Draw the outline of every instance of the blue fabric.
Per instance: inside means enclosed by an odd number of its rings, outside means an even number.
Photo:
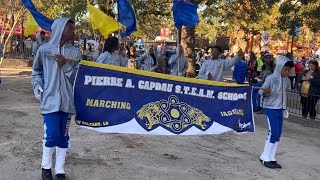
[[[182,25],[186,26],[190,28],[194,27],[199,21],[199,18],[197,12],[197,5],[193,4],[188,2],[178,1],[175,0],[173,6],[173,14],[175,27],[179,28],[183,26]]]
[[[22,0],[23,5],[29,10],[37,23],[42,29],[46,30],[51,31],[51,25],[52,25],[54,21],[48,18],[39,12],[38,11],[34,5],[32,1],[33,0]]]
[[[103,127],[113,128],[128,122],[133,122],[139,126],[138,130],[142,128],[149,132],[161,127],[165,131],[176,134],[180,134],[193,127],[205,131],[211,128],[214,122],[230,128],[238,132],[254,132],[252,113],[251,98],[252,87],[246,86],[241,86],[229,87],[226,82],[224,87],[212,84],[202,84],[171,76],[158,76],[158,73],[154,73],[142,71],[137,72],[129,71],[125,68],[106,65],[103,67],[94,67],[100,64],[92,62],[84,62],[79,67],[76,81],[74,85],[74,95],[76,110],[76,123],[79,125],[98,128]],[[120,80],[117,85],[106,84],[109,78]],[[95,77],[106,79],[101,85],[96,85]],[[157,122],[149,125],[149,119],[155,117]],[[195,120],[203,121],[203,119],[210,119],[205,122],[194,124]],[[200,113],[196,115],[192,115],[193,111]],[[148,114],[158,113],[156,116]],[[219,105],[211,108],[215,104]]]
[[[48,147],[54,147],[56,146],[62,148],[68,148],[69,134],[68,132],[71,120],[71,114],[60,111],[56,112],[47,114],[43,114],[44,119],[45,133],[44,138],[45,146]]]
[[[261,97],[258,92],[260,90],[258,89],[253,89],[252,96],[253,108],[261,108]],[[252,86],[258,87],[261,87],[262,85],[262,83],[257,83]]]
[[[244,83],[247,76],[247,64],[243,61],[242,60],[240,61],[236,64],[234,68],[233,75],[234,78],[238,84],[242,84]]]
[[[136,19],[135,14],[132,7],[128,1],[126,0],[118,0],[118,10],[119,14],[118,21],[127,27],[125,31],[120,34],[123,36],[130,36],[133,32],[137,31],[136,24]]]
[[[269,129],[270,143],[272,143],[279,142],[282,133],[283,119],[283,110],[281,109],[264,109],[264,111],[267,117],[267,119],[269,122]]]

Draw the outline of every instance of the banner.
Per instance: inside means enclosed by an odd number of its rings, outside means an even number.
[[[254,124],[251,100],[251,95],[252,87],[246,86],[240,86],[235,84],[172,76],[168,75],[114,66],[92,62],[85,61],[81,61],[74,88],[74,94],[76,109],[76,124],[99,132],[143,134],[172,135],[220,134],[228,131],[245,132],[254,132]]]

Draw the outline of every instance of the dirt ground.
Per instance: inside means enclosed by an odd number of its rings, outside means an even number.
[[[267,125],[263,115],[255,115],[256,133],[241,134],[227,133],[220,135],[190,136],[150,136],[119,134],[102,134],[79,127],[73,122],[71,129],[71,145],[66,162],[66,171],[71,175],[69,179],[86,180],[119,180],[181,180],[246,179],[308,179],[312,180],[320,179],[320,122],[303,119],[292,115],[284,123],[283,135],[279,147],[277,156],[278,162],[284,167],[280,169],[267,169],[259,161],[259,156],[262,150],[267,131]],[[42,148],[43,122],[39,110],[39,104],[33,96],[31,85],[30,69],[3,69],[2,74],[2,83],[0,87],[0,180],[41,180],[41,171],[40,167]]]

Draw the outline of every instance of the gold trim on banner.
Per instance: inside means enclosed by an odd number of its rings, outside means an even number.
[[[190,78],[181,77],[158,73],[145,71],[144,70],[130,69],[128,68],[111,65],[94,62],[93,62],[82,60],[80,63],[81,65],[95,67],[105,69],[113,70],[121,72],[129,73],[139,75],[157,78],[182,82],[198,84],[207,85],[217,86],[236,87],[243,87],[248,85],[238,85],[240,84],[222,82],[212,81],[200,79]]]

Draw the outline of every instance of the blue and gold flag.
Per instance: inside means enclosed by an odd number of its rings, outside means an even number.
[[[174,26],[178,28],[182,27],[182,25],[186,26],[190,28],[194,27],[199,21],[199,19],[197,11],[197,5],[187,2],[182,1],[174,0],[173,8]]]
[[[46,30],[51,31],[51,25],[52,25],[54,21],[48,18],[39,12],[38,11],[34,5],[32,1],[33,0],[22,0],[23,5],[30,11],[33,17],[37,23],[42,29]]]
[[[251,101],[251,95],[252,87],[226,83],[172,76],[157,73],[131,69],[92,62],[82,61],[76,78],[74,96],[76,108],[76,124],[101,132],[116,133],[148,134],[167,135],[186,135],[209,134],[220,134],[228,131],[245,132],[254,132],[254,124]]]
[[[126,26],[126,30],[120,34],[123,36],[130,36],[133,32],[137,31],[136,19],[135,14],[132,7],[128,1],[129,0],[118,0],[118,21],[122,23],[122,24]]]

